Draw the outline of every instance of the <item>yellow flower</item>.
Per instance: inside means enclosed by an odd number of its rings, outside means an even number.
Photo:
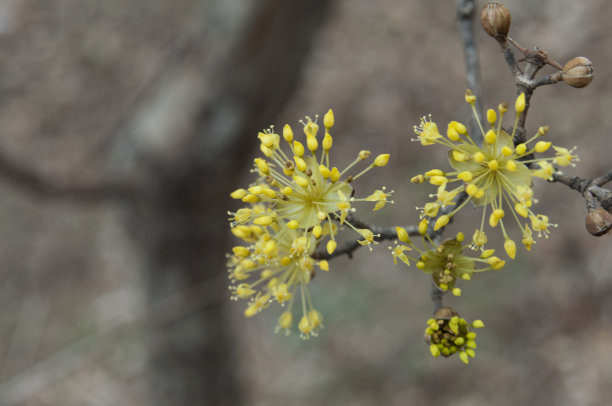
[[[257,238],[255,242],[249,245],[240,245],[233,248],[227,262],[231,284],[230,288],[232,300],[248,300],[245,316],[251,317],[267,308],[274,302],[288,307],[278,320],[277,331],[283,331],[288,334],[292,324],[292,311],[296,296],[301,303],[299,307],[304,315],[314,314],[309,289],[309,285],[317,267],[325,271],[329,271],[329,264],[324,260],[316,262],[311,256],[318,242],[312,233],[305,234],[289,227],[281,221],[268,227]],[[310,328],[308,336],[316,335],[319,323]]]
[[[462,291],[454,285],[460,279],[469,281],[474,273],[495,269],[503,268],[503,261],[490,259],[495,250],[490,250],[485,257],[470,257],[462,253],[466,247],[462,243],[465,237],[461,232],[455,238],[447,240],[436,246],[430,240],[423,237],[423,249],[419,248],[408,239],[405,245],[396,242],[394,246],[389,248],[397,265],[397,258],[409,266],[411,260],[417,263],[417,268],[425,273],[430,274],[435,285],[443,291],[450,291],[458,297]],[[416,256],[408,255],[404,252],[415,250]],[[484,266],[476,268],[477,263]],[[400,230],[397,235],[400,236]]]
[[[518,123],[518,117],[525,107],[525,96],[520,94],[515,103],[516,112],[514,126],[511,134],[502,129],[501,122],[507,107],[502,103],[498,108],[499,118],[493,109],[487,110],[487,118],[490,128],[485,130],[474,107],[472,107],[484,140],[482,145],[476,145],[465,127],[454,121],[449,124],[448,139],[437,135],[437,126],[429,117],[421,119],[421,125],[414,130],[423,145],[441,144],[449,149],[449,162],[455,171],[446,173],[436,169],[414,177],[423,181],[428,180],[433,184],[439,185],[434,201],[426,203],[421,209],[421,217],[432,219],[436,217],[440,208],[454,205],[456,196],[464,190],[469,197],[451,211],[438,218],[434,226],[434,230],[444,227],[456,213],[470,202],[483,208],[481,225],[475,234],[471,247],[483,249],[487,241],[484,231],[485,220],[489,212],[488,223],[491,228],[499,227],[506,241],[506,253],[513,259],[516,251],[508,234],[504,222],[505,217],[514,218],[524,235],[526,226],[519,221],[519,216],[532,218],[532,228],[547,236],[548,229],[543,222],[544,216],[534,213],[531,208],[534,203],[532,185],[534,176],[549,180],[555,171],[550,161],[562,166],[569,165],[578,160],[571,150],[553,146],[557,156],[553,158],[536,157],[535,153],[545,152],[553,144],[549,142],[538,140],[533,147],[528,147],[531,142],[548,133],[548,127],[540,127],[535,135],[526,142],[515,146],[513,141]],[[469,91],[465,97],[472,106],[475,99]],[[530,250],[532,241],[526,240],[523,245]]]

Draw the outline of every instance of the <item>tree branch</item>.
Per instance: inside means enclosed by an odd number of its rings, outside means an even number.
[[[352,258],[353,252],[363,246],[357,240],[346,242],[335,250],[331,255],[324,249],[317,250],[310,256],[314,259],[321,260],[327,260],[347,254],[348,258]],[[380,234],[374,238],[378,242],[386,240],[393,240],[397,239],[397,233],[394,226],[390,227],[371,226],[359,220],[352,218],[348,219],[355,227],[362,228],[366,228],[372,231],[375,235]],[[403,228],[405,228],[410,236],[416,236],[420,235],[416,226],[408,226]]]
[[[86,203],[98,203],[112,201],[118,201],[133,200],[142,194],[137,185],[115,180],[111,181],[107,180],[96,183],[68,183],[57,180],[37,172],[32,168],[27,167],[11,159],[0,150],[0,176],[13,185],[29,193],[44,197],[48,197],[68,199]]]
[[[588,207],[592,206],[592,201],[590,204],[589,201],[594,196],[605,210],[612,213],[612,191],[601,187],[603,185],[612,180],[612,170],[610,170],[598,178],[592,179],[583,178],[578,176],[571,176],[558,172],[554,174],[551,182],[555,182],[563,184],[567,186],[571,189],[575,190],[582,194],[586,201]]]

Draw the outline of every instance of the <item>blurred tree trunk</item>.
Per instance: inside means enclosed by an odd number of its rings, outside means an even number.
[[[271,122],[295,88],[299,71],[303,65],[314,34],[323,21],[329,0],[285,1],[281,0],[239,1],[216,0],[203,3],[201,25],[184,45],[179,55],[149,93],[128,129],[115,146],[113,174],[135,176],[143,186],[146,198],[127,205],[123,225],[136,245],[148,285],[148,306],[150,310],[150,361],[151,405],[231,405],[241,403],[236,360],[229,326],[223,310],[228,301],[225,262],[226,243],[227,229],[228,193],[238,186],[238,176],[251,161],[249,157],[256,147],[256,132]]]

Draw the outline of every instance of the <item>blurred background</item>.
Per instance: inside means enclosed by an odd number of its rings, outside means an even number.
[[[429,297],[430,278],[413,268],[394,266],[385,244],[331,262],[331,272],[318,276],[311,286],[314,303],[326,319],[321,337],[305,341],[273,333],[280,310],[274,306],[252,319],[243,318],[244,303],[229,302],[224,256],[233,244],[225,211],[239,208],[227,193],[251,181],[248,169],[257,152],[256,132],[273,124],[277,127],[335,109],[334,161],[348,163],[360,149],[392,153],[389,165],[369,173],[354,186],[362,197],[382,185],[394,191],[395,204],[373,214],[364,206],[358,216],[375,225],[413,224],[431,188],[408,183],[411,176],[434,167],[446,167],[446,151],[411,143],[413,125],[429,112],[442,128],[450,120],[466,121],[464,60],[452,2],[353,1],[137,0],[1,0],[0,5],[0,373],[0,405],[408,405],[608,404],[612,379],[612,252],[609,237],[594,238],[584,231],[585,201],[567,187],[536,180],[537,207],[559,225],[548,239],[539,239],[529,255],[523,250],[502,271],[482,274],[462,286],[463,298],[444,298],[469,320],[482,319],[487,327],[479,332],[477,356],[467,368],[457,358],[433,359],[423,341],[423,331],[433,307]],[[529,134],[548,124],[554,145],[577,146],[581,162],[567,173],[596,178],[610,168],[612,40],[606,30],[612,4],[603,0],[586,2],[514,0],[506,3],[512,13],[511,36],[526,48],[540,47],[561,64],[575,56],[587,56],[593,63],[596,78],[587,89],[574,89],[562,83],[536,90],[527,122]],[[480,51],[484,106],[514,101],[513,79],[494,42],[476,25],[476,41]],[[471,230],[479,212],[467,210],[449,231]]]

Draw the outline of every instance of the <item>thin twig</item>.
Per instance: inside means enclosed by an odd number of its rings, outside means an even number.
[[[315,251],[311,256],[313,259],[322,260],[327,260],[347,254],[348,258],[352,258],[353,252],[363,246],[357,241],[350,241],[345,243],[339,247],[331,254],[323,249]],[[351,218],[350,221],[355,227],[370,229],[375,235],[375,241],[393,240],[397,239],[397,232],[395,227],[389,227],[371,226],[357,219]],[[416,236],[420,235],[416,226],[409,226],[404,227],[410,236]]]

